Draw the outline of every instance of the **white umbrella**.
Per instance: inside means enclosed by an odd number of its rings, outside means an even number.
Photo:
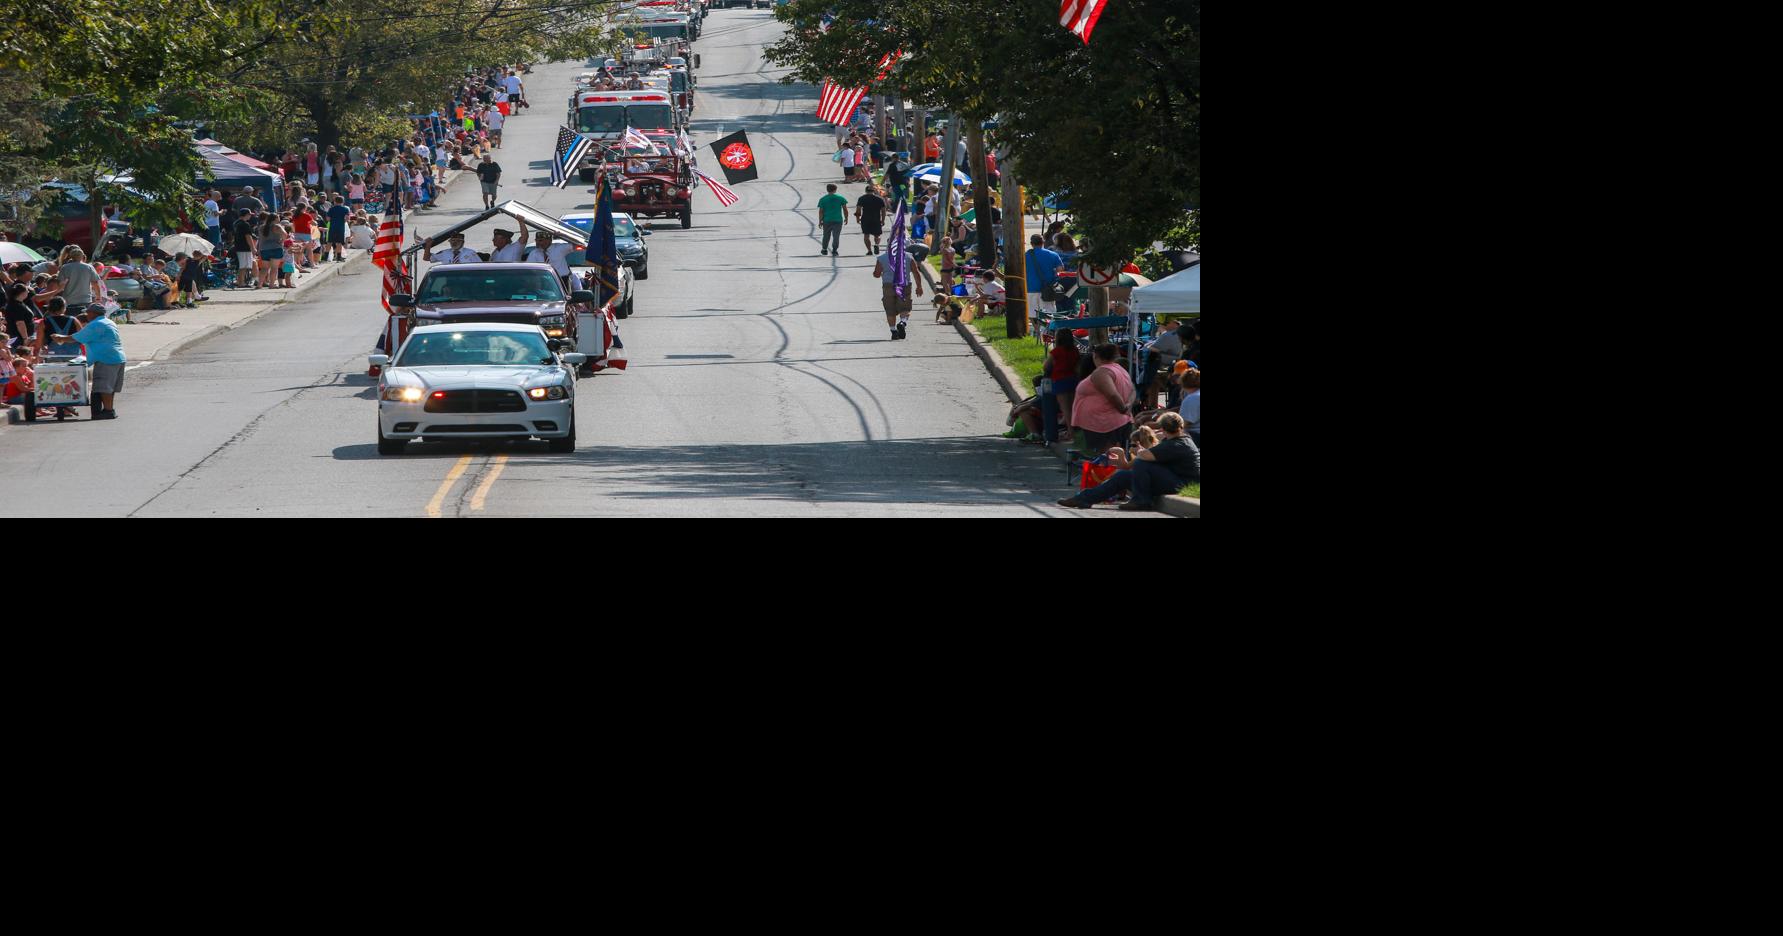
[[[40,263],[47,260],[34,250],[22,244],[9,241],[0,241],[0,262],[9,263]]]
[[[181,253],[192,255],[209,255],[216,247],[207,240],[191,233],[179,233],[163,237],[157,245],[161,251],[171,255]]]

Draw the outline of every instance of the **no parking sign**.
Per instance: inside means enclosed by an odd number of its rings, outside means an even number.
[[[1116,265],[1112,268],[1103,268],[1094,266],[1088,263],[1082,263],[1079,268],[1079,282],[1084,285],[1096,287],[1105,287],[1114,284],[1119,276],[1124,263]]]

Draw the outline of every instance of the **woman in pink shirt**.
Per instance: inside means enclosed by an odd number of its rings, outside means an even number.
[[[1087,453],[1093,456],[1115,447],[1125,447],[1132,428],[1130,408],[1134,398],[1134,385],[1126,370],[1118,364],[1118,350],[1114,345],[1104,344],[1092,350],[1096,367],[1089,377],[1078,384],[1069,423],[1086,434]]]

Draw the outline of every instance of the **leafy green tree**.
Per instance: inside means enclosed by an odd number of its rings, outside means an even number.
[[[1057,0],[927,0],[920,4],[885,3],[880,0],[790,0],[778,14],[795,27],[766,53],[770,60],[793,70],[784,80],[816,83],[828,77],[855,86],[873,80],[886,53],[906,55],[887,82],[906,98],[974,120],[997,119],[994,142],[1008,148],[1023,186],[1038,192],[1069,194],[1078,229],[1086,234],[1089,259],[1105,262],[1132,257],[1183,221],[1186,211],[1199,206],[1199,0],[1118,0],[1109,4],[1088,46],[1057,22]],[[835,14],[827,32],[815,27],[825,12]]]

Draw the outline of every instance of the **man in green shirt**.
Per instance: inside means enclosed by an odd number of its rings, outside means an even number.
[[[846,214],[849,203],[847,198],[837,194],[837,184],[828,184],[828,194],[818,201],[823,240],[822,255],[828,255],[833,251],[839,256],[841,232],[846,220]]]

